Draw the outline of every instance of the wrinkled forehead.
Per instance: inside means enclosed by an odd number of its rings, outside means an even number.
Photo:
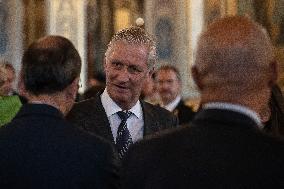
[[[109,58],[114,55],[125,55],[134,57],[138,57],[142,59],[145,59],[146,62],[148,57],[149,52],[149,48],[145,45],[141,44],[134,44],[122,41],[119,41],[114,43],[110,46],[109,47],[106,53],[106,57]]]
[[[139,49],[144,51],[148,53],[150,50],[150,46],[148,44],[140,43],[136,43],[123,40],[118,40],[120,41],[115,41],[111,43],[110,44],[108,48],[108,50],[111,49],[111,50],[119,48],[126,48],[124,49],[132,48],[136,50],[140,50]]]
[[[120,62],[124,64],[130,65],[134,65],[144,67],[149,67],[148,64],[148,48],[142,45],[138,45],[126,43],[115,43],[117,44],[113,44],[107,52],[105,57],[107,62]]]
[[[158,71],[157,70],[156,77],[159,79],[178,79],[178,77],[175,71],[174,71],[170,69],[162,69]]]

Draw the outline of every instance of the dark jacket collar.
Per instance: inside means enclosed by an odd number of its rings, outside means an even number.
[[[39,115],[45,115],[52,116],[60,118],[62,118],[64,117],[62,113],[56,108],[50,105],[44,104],[34,104],[28,103],[23,105],[16,116],[17,117],[21,117],[31,115],[31,114],[34,115],[38,114]]]
[[[96,124],[99,129],[98,129],[101,133],[104,136],[109,140],[114,142],[114,139],[111,132],[110,124],[102,104],[100,96],[101,94],[100,92],[95,98],[91,99],[92,103],[91,104],[95,107],[92,107],[92,114],[101,115],[99,119],[96,119]],[[144,129],[144,136],[147,135],[151,134],[155,132],[159,129],[160,125],[159,122],[151,110],[150,105],[146,102],[140,99],[142,109],[143,113]]]
[[[152,109],[148,106],[152,106],[150,104],[142,100],[140,100],[143,112],[144,130],[144,136],[152,134],[156,132],[160,126],[159,122],[151,110]]]
[[[107,117],[107,115],[104,108],[102,104],[101,97],[102,92],[100,93],[98,93],[95,98],[94,98],[90,100],[94,102],[89,103],[93,105],[92,110],[93,111],[95,112],[91,112],[92,114],[99,115],[99,117],[97,116],[95,116],[96,125],[101,133],[101,135],[108,139],[108,140],[113,142],[114,144],[114,139],[112,134],[110,125],[109,121]]]
[[[193,122],[197,122],[206,120],[206,122],[219,122],[228,125],[246,126],[247,128],[251,128],[258,129],[257,123],[252,119],[246,115],[235,111],[218,109],[201,109],[196,115],[193,121]]]

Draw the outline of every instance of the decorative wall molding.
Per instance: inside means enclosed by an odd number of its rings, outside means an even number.
[[[48,24],[47,22],[48,30],[48,34],[57,35],[61,35],[71,40],[75,46],[78,50],[82,60],[82,64],[80,78],[81,86],[78,91],[81,93],[85,91],[87,87],[87,83],[88,73],[86,59],[86,47],[87,49],[86,41],[87,37],[86,26],[86,16],[85,14],[87,9],[86,5],[87,5],[85,0],[47,0],[48,18]]]

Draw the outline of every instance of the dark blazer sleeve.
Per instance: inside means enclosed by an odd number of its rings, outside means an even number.
[[[79,128],[83,128],[83,124],[80,124],[80,120],[83,120],[82,119],[82,118],[80,119],[80,115],[81,114],[76,114],[76,110],[75,112],[73,108],[66,116],[67,117],[65,117],[67,121],[68,121]]]
[[[106,114],[100,99],[99,95],[95,96],[97,97],[91,99],[80,102],[75,104],[69,113],[66,117],[66,119],[72,123],[72,124],[89,132],[97,135],[102,137],[111,142],[114,142],[109,122]]]
[[[70,122],[74,125],[85,130],[86,130],[86,125],[89,120],[92,117],[88,114],[92,113],[94,107],[93,106],[92,101],[88,100],[90,101],[79,102],[74,104],[74,105],[70,111],[66,116],[66,120]]]
[[[140,189],[147,188],[146,185],[146,181],[148,177],[151,177],[152,170],[151,166],[148,165],[148,162],[152,162],[152,160],[151,155],[155,155],[153,154],[149,155],[146,150],[144,145],[141,146],[139,141],[131,147],[128,152],[124,159],[122,161],[121,181],[121,185],[123,189]],[[149,170],[146,172],[149,174],[146,174],[145,170]]]

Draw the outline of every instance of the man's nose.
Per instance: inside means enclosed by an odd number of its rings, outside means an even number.
[[[167,89],[169,86],[168,82],[164,81],[162,82],[160,82],[160,87],[164,89]]]
[[[118,77],[117,77],[119,81],[124,82],[125,82],[129,81],[130,75],[128,71],[127,66],[124,66],[123,69],[119,70],[118,75]]]

